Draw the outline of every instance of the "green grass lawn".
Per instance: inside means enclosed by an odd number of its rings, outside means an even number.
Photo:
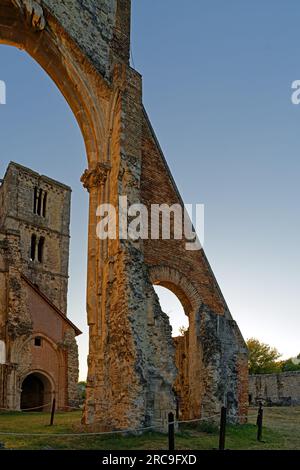
[[[49,427],[49,413],[0,413],[0,442],[5,445],[6,449],[57,449],[123,450],[144,449],[167,449],[167,436],[159,433],[149,432],[142,435],[120,435],[98,436],[88,435],[89,429],[80,426],[81,412],[72,412],[68,413],[57,413],[55,417],[55,426]],[[281,408],[265,408],[264,413],[263,443],[256,442],[256,409],[249,409],[249,423],[245,425],[227,427],[226,442],[226,449],[300,449],[300,407],[283,407]],[[198,426],[192,425],[180,425],[175,441],[176,449],[181,450],[203,450],[216,449],[218,445],[218,430],[216,426],[202,425]],[[45,436],[15,436],[1,435],[6,432],[17,433],[43,433]],[[71,433],[73,432],[84,432],[84,436],[50,436],[56,433]]]

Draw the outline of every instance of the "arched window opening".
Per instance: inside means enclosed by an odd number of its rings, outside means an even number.
[[[161,309],[168,315],[171,327],[172,327],[172,337],[183,336],[184,332],[188,330],[189,326],[189,320],[180,301],[176,295],[172,291],[167,288],[157,285],[154,286],[155,291],[159,298]]]
[[[31,243],[30,256],[30,260],[33,261],[35,260],[36,248],[36,246],[37,238],[35,234],[32,234],[31,239]]]
[[[44,237],[40,237],[38,244],[38,260],[41,264],[43,262],[44,248],[45,239]]]
[[[34,345],[37,347],[41,347],[42,345],[42,338],[40,337],[35,337],[34,340]]]
[[[38,189],[36,186],[34,189],[34,198],[33,209],[33,213],[35,214],[37,213],[38,197]]]
[[[47,200],[47,192],[44,192],[43,198],[43,202],[42,215],[45,219],[46,216],[46,212]]]
[[[37,208],[37,215],[41,215],[42,199],[42,191],[40,188],[38,191]]]
[[[42,188],[35,187],[34,190],[34,199],[33,210],[34,214],[44,217],[46,216],[47,200],[47,192],[41,189]]]

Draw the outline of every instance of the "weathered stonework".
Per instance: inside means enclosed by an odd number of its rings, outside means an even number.
[[[14,231],[20,234],[20,243],[18,247],[20,254],[21,271],[35,284],[43,287],[43,291],[56,306],[65,313],[67,308],[67,295],[69,252],[69,243],[70,237],[69,230],[71,189],[60,183],[53,184],[53,180],[40,175],[17,164],[9,164],[0,193],[0,200],[3,204],[0,214],[0,221],[2,230]],[[33,212],[33,196],[35,186],[47,193],[51,193],[53,197],[47,198],[47,211],[44,218]],[[44,237],[47,241],[44,248],[43,263],[30,260],[30,251],[31,237],[33,233],[38,237]]]
[[[68,329],[64,334],[63,342],[59,345],[66,351],[67,357],[67,373],[68,381],[67,394],[68,406],[73,407],[78,407],[79,400],[78,393],[78,384],[79,368],[78,345],[77,346],[75,331],[72,329]]]
[[[104,186],[111,168],[109,164],[104,164],[100,162],[91,170],[85,170],[85,171],[81,178],[81,181],[85,189],[89,191],[93,188],[97,188],[99,186]]]
[[[88,168],[81,181],[88,190],[90,199],[89,220],[87,301],[87,313],[90,335],[88,366],[87,396],[83,419],[87,423],[99,422],[106,428],[139,428],[152,423],[162,428],[166,423],[168,412],[176,410],[176,393],[182,402],[180,415],[194,418],[218,413],[223,402],[228,404],[230,418],[234,421],[244,420],[247,406],[247,351],[239,330],[232,318],[203,251],[187,252],[182,241],[174,240],[135,241],[129,240],[98,240],[96,236],[97,217],[96,210],[100,203],[111,203],[117,207],[119,195],[127,195],[129,204],[143,202],[148,206],[152,203],[183,204],[142,104],[142,77],[129,66],[130,36],[130,0],[44,0],[42,4],[46,25],[43,31],[35,32],[8,0],[3,0],[0,5],[0,42],[25,48],[53,79],[70,105],[81,129],[86,146]],[[175,350],[167,317],[161,310],[152,284],[163,284],[175,293],[183,303],[190,325],[185,340],[175,340]]]
[[[66,318],[66,305],[68,278],[70,200],[70,188],[53,181],[15,163],[10,163],[0,188],[0,340],[5,349],[1,359],[0,382],[0,408],[19,409],[44,405],[41,409],[49,409],[51,400],[55,397],[58,409],[78,403],[77,391],[78,371],[78,352],[75,336],[81,332]],[[33,234],[38,242],[40,236],[44,237],[43,250],[39,252],[40,259],[33,258],[32,239]],[[40,214],[36,214],[38,203],[37,194],[41,194]],[[33,381],[41,387],[40,394],[35,393]],[[34,255],[38,255],[38,249],[35,245]],[[44,199],[45,205],[42,205],[42,195]]]
[[[34,30],[38,31],[42,31],[45,27],[46,23],[44,16],[44,12],[39,0],[36,1],[32,0],[12,0],[13,5],[19,9]]]
[[[300,406],[300,371],[296,371],[292,372],[287,372],[276,374],[269,374],[249,375],[249,402],[253,405],[257,405],[261,402],[266,406]]]

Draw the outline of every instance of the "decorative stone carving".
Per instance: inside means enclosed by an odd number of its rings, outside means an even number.
[[[83,184],[84,188],[86,188],[89,192],[91,188],[95,187],[102,186],[105,184],[108,174],[109,173],[111,168],[110,164],[106,163],[98,162],[94,168],[90,170],[90,169],[85,170],[85,171],[80,179]]]
[[[46,22],[44,15],[44,12],[39,0],[12,0],[13,5],[21,10],[22,13],[29,22],[34,30],[39,31],[45,30]]]

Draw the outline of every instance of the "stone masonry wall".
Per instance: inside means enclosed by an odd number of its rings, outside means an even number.
[[[176,294],[181,301],[189,318],[188,339],[176,338],[176,363],[179,370],[175,386],[176,391],[180,398],[180,413],[186,419],[190,419],[217,414],[222,403],[227,403],[229,418],[233,421],[244,421],[247,411],[247,379],[248,375],[247,348],[240,332],[229,311],[203,250],[195,251],[186,251],[184,240],[149,240],[144,241],[145,262],[157,275],[152,281],[168,288]],[[182,202],[156,138],[146,115],[144,113],[142,149],[143,156],[141,182],[142,199],[150,211],[150,203],[160,204],[165,203],[169,205]]]
[[[79,46],[84,54],[105,77],[109,78],[111,74],[111,67],[112,63],[111,56],[112,51],[124,61],[129,62],[129,40],[130,18],[130,0],[100,0],[96,1],[76,0],[44,0],[43,3],[49,10],[60,22],[62,26]]]
[[[7,269],[8,271],[6,256],[5,258],[7,247],[7,238],[5,233],[0,233],[0,339],[4,341],[6,332],[5,330],[6,324],[6,313],[7,291]]]
[[[260,402],[268,406],[281,406],[300,405],[300,371],[293,372],[287,372],[276,374],[249,375],[249,402],[256,405]]]
[[[66,364],[67,372],[66,374],[67,378],[67,386],[68,396],[66,397],[66,401],[69,405],[67,406],[78,407],[79,403],[78,384],[79,369],[78,348],[74,332],[74,331],[70,329],[64,333],[64,339],[62,345],[66,352],[67,356],[67,366]]]

